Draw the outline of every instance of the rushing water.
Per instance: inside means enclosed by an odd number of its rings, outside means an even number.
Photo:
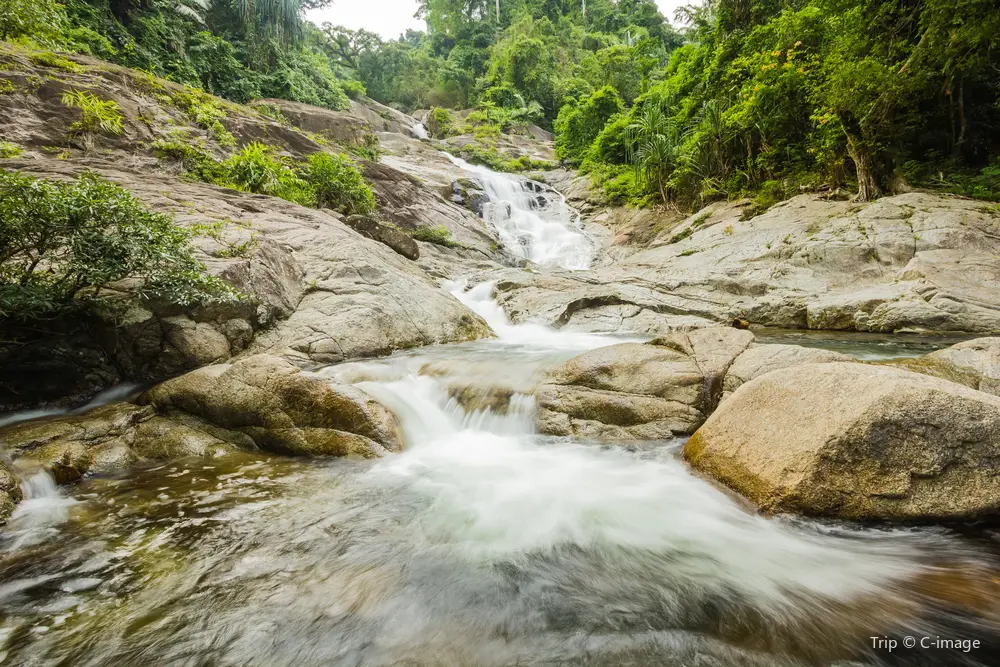
[[[535,434],[532,387],[543,370],[584,350],[622,340],[605,336],[556,332],[536,324],[511,325],[491,297],[491,284],[447,287],[491,324],[499,339],[418,349],[377,360],[347,363],[320,370],[317,375],[357,384],[396,413],[406,441],[404,450],[379,460],[295,459],[247,453],[150,465],[114,477],[88,479],[60,494],[43,474],[25,482],[27,496],[0,537],[0,664],[90,666],[433,667],[570,666],[702,667],[914,664],[996,665],[999,577],[989,543],[962,538],[942,529],[882,529],[755,515],[744,503],[693,474],[678,457],[679,439],[608,446]],[[872,636],[902,641],[905,636],[984,642],[976,648],[875,648]]]
[[[570,207],[561,193],[541,183],[520,176],[498,173],[481,166],[473,165],[459,158],[445,154],[455,164],[471,174],[481,182],[491,201],[484,205],[483,217],[496,231],[503,246],[516,257],[530,260],[540,265],[575,270],[586,269],[591,265],[595,251],[593,242],[583,233],[579,214]]]

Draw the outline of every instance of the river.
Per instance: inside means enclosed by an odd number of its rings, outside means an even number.
[[[27,498],[0,537],[0,665],[345,666],[495,666],[611,665],[691,667],[914,664],[996,664],[998,568],[990,541],[935,528],[876,528],[755,514],[740,500],[693,474],[678,456],[681,440],[606,445],[537,435],[533,428],[532,384],[543,370],[584,350],[624,339],[559,331],[532,324],[511,325],[491,297],[491,284],[444,286],[489,321],[498,339],[432,347],[321,369],[316,374],[353,382],[396,412],[405,437],[405,451],[379,459],[294,459],[251,453],[146,465],[118,477],[89,479],[60,491],[44,475],[26,480]],[[557,214],[517,202],[536,186],[496,174],[490,223],[506,229],[522,256],[575,269],[590,260],[591,244],[568,213],[558,234],[543,230]],[[979,649],[886,650],[873,639],[905,636],[981,640]],[[857,354],[893,355],[883,338],[853,342]]]

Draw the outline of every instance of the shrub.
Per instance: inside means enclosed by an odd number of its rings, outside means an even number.
[[[283,125],[290,125],[290,123],[283,113],[278,105],[271,103],[258,101],[251,104],[251,107],[260,114],[277,122]]]
[[[32,62],[39,65],[55,68],[64,71],[74,73],[79,73],[84,71],[84,67],[66,58],[62,57],[50,52],[38,52],[30,55],[29,57]]]
[[[225,170],[220,162],[204,150],[188,140],[157,140],[151,146],[152,152],[161,159],[171,159],[181,162],[184,168],[192,177],[205,182],[223,185],[229,184]]]
[[[21,148],[16,144],[9,142],[0,140],[0,159],[5,159],[17,157],[21,154]]]
[[[429,133],[433,138],[442,139],[452,136],[457,133],[451,113],[446,109],[438,107],[433,107],[428,115],[427,124]]]
[[[339,82],[346,95],[351,99],[357,100],[366,96],[366,88],[362,82],[354,80],[343,80]]]
[[[343,154],[338,155],[322,152],[309,155],[308,161],[301,173],[312,189],[315,206],[334,209],[346,214],[367,214],[375,211],[376,203],[373,193],[355,164]]]
[[[450,233],[444,225],[430,226],[428,225],[415,228],[409,232],[410,236],[416,240],[428,242],[447,247],[459,247],[460,245],[452,239]]]
[[[177,93],[174,98],[176,104],[193,120],[204,129],[222,146],[234,146],[236,142],[235,138],[224,126],[221,121],[226,118],[226,113],[217,100],[206,94],[196,90],[190,90],[187,92]]]
[[[192,256],[189,231],[175,225],[171,217],[150,211],[127,191],[88,172],[75,181],[63,182],[37,179],[0,169],[0,317],[28,321],[58,315],[92,305],[121,303],[110,295],[122,296],[122,281],[127,281],[127,292],[141,299],[162,299],[182,305],[206,301],[230,301],[237,298],[230,285],[206,274],[203,265]]]
[[[275,155],[272,148],[258,142],[251,142],[221,164],[225,180],[236,188],[249,192],[275,196],[305,205],[313,205],[314,199],[309,184],[299,177],[294,169],[281,159]]]
[[[80,136],[86,149],[93,143],[94,134],[98,132],[115,135],[121,135],[124,130],[123,119],[119,105],[114,100],[102,100],[94,95],[78,90],[72,90],[62,93],[61,102],[68,107],[81,109],[81,119],[74,122],[69,126],[70,137]]]
[[[379,139],[377,135],[369,131],[364,134],[360,141],[352,143],[348,148],[353,153],[358,156],[377,163],[381,159],[382,153]]]
[[[561,160],[579,161],[609,120],[616,114],[622,114],[624,109],[621,99],[613,87],[605,86],[578,104],[573,103],[564,105],[560,110],[555,123],[557,157]]]
[[[611,117],[590,146],[587,157],[592,160],[618,165],[629,164],[626,137],[626,131],[630,124],[626,116],[622,114],[616,114]]]
[[[11,80],[4,78],[0,78],[0,95],[12,94],[17,90]]]

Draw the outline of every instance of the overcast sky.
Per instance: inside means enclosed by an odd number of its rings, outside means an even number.
[[[425,30],[424,22],[412,17],[417,8],[417,0],[334,0],[334,3],[324,8],[308,12],[307,17],[317,24],[328,22],[354,29],[364,28],[380,35],[385,39],[392,39],[397,37],[408,29]],[[691,0],[655,0],[661,11],[672,23],[674,10],[685,4],[691,4]]]

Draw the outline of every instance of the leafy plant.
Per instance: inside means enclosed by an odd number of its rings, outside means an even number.
[[[84,71],[84,67],[66,58],[62,57],[50,52],[37,52],[29,55],[29,58],[33,63],[48,67],[55,68],[66,72],[75,73],[79,73]]]
[[[11,80],[4,78],[0,78],[0,95],[12,94],[17,90]]]
[[[123,119],[119,105],[113,100],[102,100],[93,94],[78,90],[67,90],[62,95],[61,100],[64,105],[71,108],[78,108],[82,114],[80,120],[73,122],[69,127],[70,137],[81,137],[85,147],[89,149],[93,142],[95,134],[99,132],[114,135],[121,135],[124,130]]]
[[[222,122],[227,116],[225,111],[217,100],[199,91],[190,90],[175,95],[175,100],[180,108],[201,127],[206,130],[221,146],[236,146],[236,139],[225,127]]]
[[[375,211],[376,205],[374,194],[355,164],[343,154],[335,155],[323,152],[318,152],[309,156],[308,161],[301,171],[302,176],[312,189],[315,205],[322,208],[331,208],[346,214],[368,214]]]
[[[0,159],[14,158],[20,155],[22,151],[19,145],[6,141],[0,140]]]
[[[257,142],[251,142],[225,160],[221,165],[226,182],[239,189],[254,193],[272,195],[305,205],[313,205],[315,199],[309,184],[301,178],[292,167],[276,155],[271,147]]]
[[[254,110],[263,115],[283,125],[287,126],[291,124],[281,111],[280,107],[276,104],[258,101],[251,105]]]
[[[379,139],[377,135],[371,132],[365,132],[360,141],[351,144],[348,147],[350,151],[360,157],[364,158],[373,162],[377,162],[381,159],[382,153]]]
[[[453,240],[450,233],[444,225],[430,226],[428,225],[415,228],[409,232],[410,236],[416,240],[423,241],[451,248],[461,246]]]
[[[192,254],[189,231],[176,225],[169,216],[151,212],[129,192],[89,172],[70,182],[37,179],[0,169],[0,317],[28,321],[51,317],[102,303],[108,305],[132,299],[160,299],[183,305],[206,301],[231,301],[237,296],[229,285],[205,273],[205,268]]]

